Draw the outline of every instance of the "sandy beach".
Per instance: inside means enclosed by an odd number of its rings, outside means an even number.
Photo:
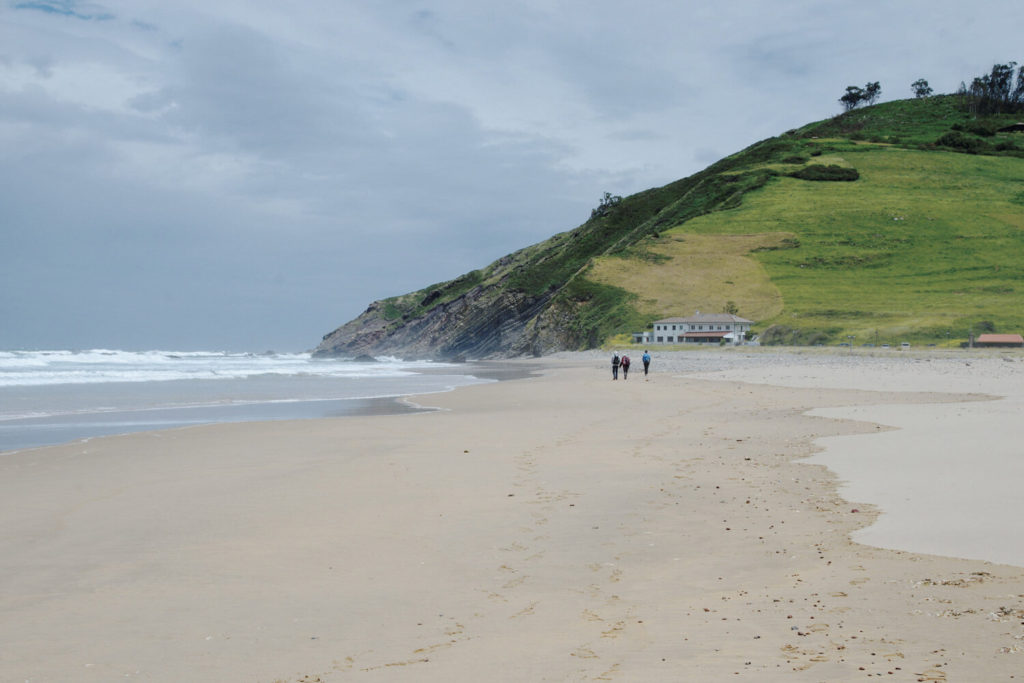
[[[1024,518],[1021,405],[1024,400],[1024,356],[1019,352],[862,352],[720,350],[656,354],[647,382],[637,362],[627,381],[612,381],[607,353],[587,353],[538,358],[539,376],[409,399],[439,409],[429,413],[207,426],[134,434],[6,454],[0,457],[0,681],[230,681],[298,683],[345,681],[862,681],[999,681],[1024,679]]]

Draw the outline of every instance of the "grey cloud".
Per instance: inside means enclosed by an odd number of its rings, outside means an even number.
[[[91,3],[80,3],[73,0],[31,0],[33,1],[15,3],[13,7],[17,10],[23,10],[36,11],[90,21],[107,21],[115,19],[115,15],[101,10]]]
[[[234,140],[243,147],[280,155],[324,147],[358,139],[356,132],[367,127],[357,110],[350,105],[357,97],[336,80],[337,74],[325,74],[313,65],[298,64],[287,52],[264,36],[248,30],[232,27],[223,27],[216,31],[187,40],[182,45],[181,71],[177,76],[178,82],[162,91],[158,96],[164,103],[175,105],[167,114],[168,122],[211,137],[209,141]]]

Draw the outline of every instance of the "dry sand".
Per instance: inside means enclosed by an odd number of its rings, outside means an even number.
[[[975,491],[947,501],[974,531],[951,530],[947,554],[1007,559],[994,546],[1020,546],[1020,534],[987,536],[968,548],[987,518],[972,506],[995,490],[1018,519],[1023,507],[1013,485],[1021,390],[1021,355],[849,355],[725,352],[657,354],[649,382],[636,367],[628,381],[612,382],[605,354],[561,355],[544,360],[544,377],[467,388],[418,400],[444,410],[428,414],[210,426],[116,437],[5,455],[0,459],[0,681],[701,681],[1008,680],[1024,678],[1024,567],[859,545],[849,535],[880,545],[916,542],[919,534],[889,531],[871,540],[872,521],[898,518],[930,538],[944,535],[903,501],[890,516],[886,491],[893,477],[923,481],[906,499]],[[981,451],[1004,457],[976,467]],[[952,470],[932,476],[936,457]]]

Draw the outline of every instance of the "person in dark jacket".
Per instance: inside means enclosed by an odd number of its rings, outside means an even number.
[[[630,365],[630,359],[626,354],[621,357],[620,365],[622,372],[624,381],[628,378],[628,372]]]
[[[621,362],[620,358],[617,352],[614,352],[611,363],[612,363],[612,368],[613,380],[618,380],[618,373]]]

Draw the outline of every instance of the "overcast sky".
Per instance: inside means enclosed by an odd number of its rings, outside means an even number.
[[[937,92],[950,92],[998,62],[1020,60],[1020,1],[903,0],[898,2],[799,0],[713,2],[574,0],[277,0],[0,0],[0,349],[99,348],[299,351],[315,347],[322,335],[361,313],[371,301],[450,279],[583,222],[605,191],[623,196],[684,177],[754,142],[838,113],[845,86],[881,81],[883,100],[911,97],[910,82],[925,77]]]

